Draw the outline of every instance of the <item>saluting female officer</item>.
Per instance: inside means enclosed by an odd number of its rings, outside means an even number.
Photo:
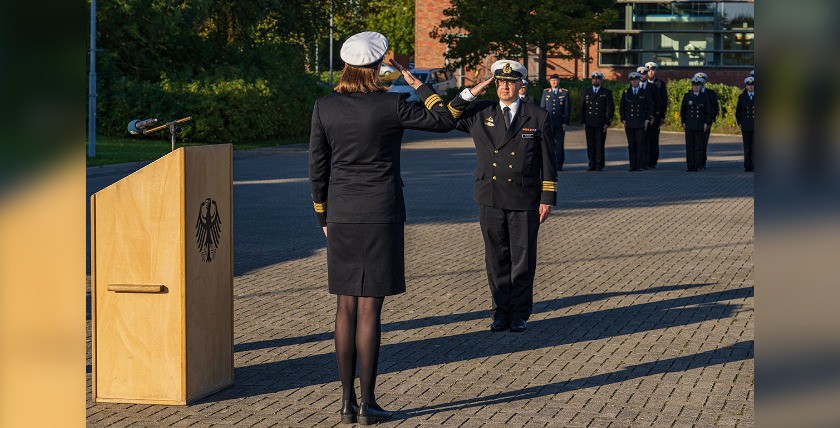
[[[309,156],[310,179],[316,217],[327,238],[328,276],[329,292],[338,295],[335,328],[335,347],[342,388],[341,422],[366,425],[392,418],[376,402],[374,393],[378,362],[381,330],[381,311],[385,297],[405,292],[404,258],[404,232],[405,210],[400,169],[400,150],[404,129],[414,129],[444,132],[452,129],[455,123],[449,110],[430,86],[423,84],[396,62],[390,61],[416,91],[423,103],[408,104],[399,93],[387,93],[378,78],[381,61],[388,49],[388,39],[378,32],[363,32],[350,37],[342,46],[341,57],[345,65],[340,81],[333,93],[316,101],[312,117]],[[357,358],[359,363],[361,404],[357,406],[354,381]]]

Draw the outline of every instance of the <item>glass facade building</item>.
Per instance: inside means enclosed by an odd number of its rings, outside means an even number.
[[[755,7],[754,0],[704,1],[634,1],[618,0],[616,5],[620,18],[600,40],[598,48],[599,64],[603,66],[632,67],[652,60],[665,67],[744,68],[754,68],[754,25]]]

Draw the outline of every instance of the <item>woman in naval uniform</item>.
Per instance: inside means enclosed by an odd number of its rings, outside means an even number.
[[[404,259],[404,233],[405,211],[400,165],[400,150],[404,129],[444,132],[454,129],[455,123],[450,112],[430,85],[423,84],[394,60],[390,61],[417,92],[422,102],[418,104],[407,103],[401,94],[386,92],[378,77],[381,62],[388,49],[388,38],[376,32],[363,32],[350,37],[342,46],[341,57],[345,64],[340,81],[333,93],[317,100],[312,113],[309,158],[310,181],[316,217],[327,239],[328,291],[338,296],[335,324],[335,347],[342,388],[342,422],[369,425],[392,417],[376,403],[375,390],[381,333],[381,312],[385,297],[405,292]],[[359,366],[361,404],[357,405],[354,382],[357,361]]]

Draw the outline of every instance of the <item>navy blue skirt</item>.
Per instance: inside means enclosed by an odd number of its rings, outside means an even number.
[[[404,223],[373,224],[339,223],[328,223],[327,251],[329,292],[333,294],[372,297],[383,297],[405,292],[404,249]]]

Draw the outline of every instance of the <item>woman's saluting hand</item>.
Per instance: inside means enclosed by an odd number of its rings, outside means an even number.
[[[388,60],[392,66],[399,70],[405,80],[412,88],[416,89],[422,85],[422,82],[418,79],[409,71],[396,61],[393,59]]]

